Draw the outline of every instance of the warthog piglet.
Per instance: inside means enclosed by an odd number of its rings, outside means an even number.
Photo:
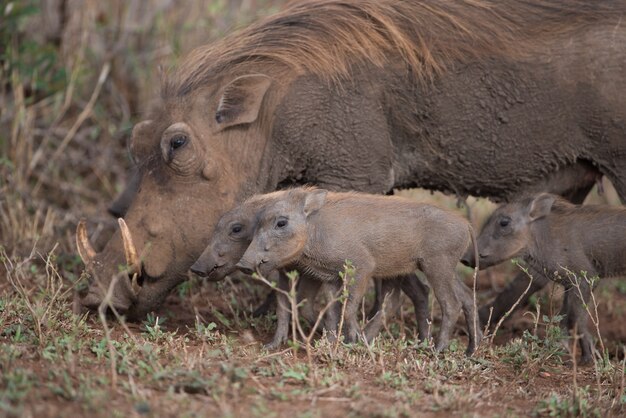
[[[220,280],[237,269],[236,265],[252,241],[259,214],[265,207],[285,197],[287,190],[253,196],[221,217],[212,234],[210,243],[191,268],[193,272],[212,281]],[[420,339],[425,339],[429,337],[428,314],[428,289],[413,275],[388,281],[392,284],[383,287],[380,297],[390,294],[390,312],[397,309],[401,289],[410,297],[414,304]],[[312,280],[304,276],[300,277],[297,294],[299,301],[306,300],[301,313],[309,322],[313,322],[317,316],[313,308],[313,303],[322,282],[316,280]],[[288,301],[279,294],[278,301],[285,306],[278,310],[278,324],[273,341],[266,347],[275,348],[286,341],[289,327]],[[382,325],[382,312],[377,312],[368,328],[368,335],[371,339],[378,333]],[[330,330],[335,329],[338,322],[335,310],[330,310],[325,326]],[[288,282],[283,270],[279,269],[278,287],[282,290],[287,290]],[[335,296],[336,286],[323,286],[328,299]]]
[[[355,341],[359,331],[357,317],[361,300],[371,278],[387,279],[412,274],[418,269],[424,272],[441,306],[443,315],[437,350],[447,347],[454,324],[462,307],[468,324],[470,339],[467,352],[472,354],[481,337],[471,292],[458,278],[455,267],[470,243],[472,231],[468,222],[458,215],[438,207],[395,196],[381,196],[357,193],[334,193],[314,188],[298,188],[287,191],[282,199],[267,207],[260,213],[253,240],[238,265],[242,269],[266,274],[277,268],[294,268],[322,282],[334,282],[349,259],[355,267],[355,275],[348,283],[348,298],[345,310],[345,336],[347,341]]]
[[[588,364],[592,359],[592,338],[587,326],[588,316],[586,308],[591,295],[593,278],[619,275],[626,273],[626,208],[595,205],[580,206],[572,204],[555,195],[543,193],[498,207],[484,225],[477,240],[480,267],[485,268],[517,256],[526,261],[533,274],[543,275],[564,285],[566,289],[561,312],[564,318],[562,325],[572,330],[576,327],[581,336],[581,361]],[[474,266],[474,254],[467,253],[462,262]]]

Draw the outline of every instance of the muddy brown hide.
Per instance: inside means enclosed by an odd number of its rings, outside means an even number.
[[[489,7],[475,7],[474,2],[440,2],[425,8],[419,2],[369,1],[355,2],[307,2],[191,54],[164,82],[161,105],[140,139],[131,141],[140,176],[138,190],[125,218],[142,258],[141,293],[125,307],[135,318],[157,307],[202,251],[219,216],[247,196],[295,184],[313,183],[331,190],[353,190],[384,194],[395,188],[417,186],[462,195],[484,196],[500,201],[543,190],[580,200],[603,174],[609,178],[624,202],[626,193],[626,84],[626,26],[618,24],[626,12],[623,2],[556,1],[546,5],[542,0],[485,2]],[[120,239],[116,235],[89,266],[94,278],[88,305],[92,306],[118,269],[125,262]],[[505,298],[516,294],[521,278]]]
[[[544,193],[501,206],[494,211],[483,227],[477,241],[480,268],[485,268],[515,257],[523,259],[527,263],[533,277],[544,277],[562,284],[566,287],[561,313],[564,317],[563,325],[571,330],[575,329],[583,336],[580,340],[582,361],[588,364],[592,359],[592,336],[587,326],[589,301],[592,289],[591,279],[623,275],[626,270],[626,209],[599,205],[574,205],[557,196]],[[464,257],[464,263],[473,266],[475,262],[474,253],[467,253]]]
[[[466,220],[451,212],[438,207],[413,201],[405,198],[357,193],[335,193],[313,188],[296,188],[285,193],[283,198],[269,205],[261,212],[252,242],[237,265],[241,269],[266,275],[279,268],[293,268],[322,283],[336,283],[339,272],[343,271],[347,259],[354,266],[353,277],[344,278],[348,296],[344,310],[345,318],[344,334],[347,342],[355,342],[360,333],[357,317],[362,298],[371,279],[390,279],[411,274],[417,269],[423,271],[442,309],[442,322],[436,349],[441,350],[447,347],[452,330],[462,308],[467,322],[469,339],[467,354],[473,353],[481,337],[477,316],[471,293],[456,274],[455,269],[464,252],[470,245],[471,227]]]

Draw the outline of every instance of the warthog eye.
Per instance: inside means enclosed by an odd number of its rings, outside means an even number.
[[[243,228],[241,224],[236,224],[232,226],[231,231],[231,232],[236,234],[241,232]]]
[[[178,134],[173,136],[170,140],[170,146],[171,150],[174,150],[179,148],[185,145],[186,144],[188,139],[186,135],[180,134]]]
[[[499,224],[502,227],[506,227],[510,225],[511,219],[507,217],[500,219]]]
[[[289,222],[285,219],[279,219],[276,224],[277,229],[278,228],[282,228],[285,227],[288,223]]]

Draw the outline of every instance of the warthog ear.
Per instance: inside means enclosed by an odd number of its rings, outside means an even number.
[[[534,221],[541,218],[546,216],[550,213],[552,206],[555,201],[555,196],[548,194],[544,193],[539,195],[533,199],[529,206],[529,217],[531,221]]]
[[[140,122],[139,122],[133,127],[130,139],[128,145],[129,151],[134,162],[135,162],[138,156],[147,155],[149,147],[152,143],[150,133],[154,126],[153,120],[145,120]]]
[[[310,192],[307,192],[305,196],[303,210],[306,217],[319,210],[325,203],[328,191],[323,189],[317,189]]]
[[[268,76],[261,74],[254,74],[239,77],[234,80],[224,88],[215,116],[219,132],[220,131],[232,126],[251,123],[257,119],[263,99],[272,81]]]

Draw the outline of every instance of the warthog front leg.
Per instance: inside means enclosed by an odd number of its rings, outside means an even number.
[[[467,356],[473,354],[482,339],[482,334],[475,304],[472,296],[472,292],[460,279],[456,274],[455,286],[456,284],[456,290],[458,297],[461,301],[463,311],[467,325],[469,336],[469,343],[466,352]]]
[[[279,291],[276,291],[277,307],[276,311],[277,313],[277,327],[272,341],[264,346],[271,351],[272,350],[276,349],[286,342],[288,338],[291,309],[289,298],[284,292],[289,292],[289,279],[283,271],[279,271],[278,286]]]
[[[470,342],[467,349],[467,355],[471,354],[475,349],[481,336],[478,325],[471,292],[457,277],[455,269],[456,263],[444,257],[429,259],[423,263],[422,268],[441,307],[442,313],[442,318],[440,331],[438,340],[435,347],[437,351],[441,351],[448,347],[452,331],[460,313],[462,307],[468,323],[468,330],[470,337]]]
[[[593,360],[593,339],[588,328],[588,323],[589,313],[586,308],[591,298],[592,287],[586,277],[593,277],[597,275],[592,268],[587,268],[587,276],[577,275],[570,277],[568,282],[565,283],[565,289],[566,295],[563,302],[567,304],[567,324],[571,334],[575,337],[574,330],[580,335],[581,359],[581,364],[590,364]]]
[[[358,322],[358,315],[361,302],[366,292],[373,268],[369,262],[355,262],[356,272],[353,278],[346,278],[351,281],[347,284],[348,296],[345,307],[344,314],[344,335],[346,343],[352,343],[358,340],[360,328]]]

